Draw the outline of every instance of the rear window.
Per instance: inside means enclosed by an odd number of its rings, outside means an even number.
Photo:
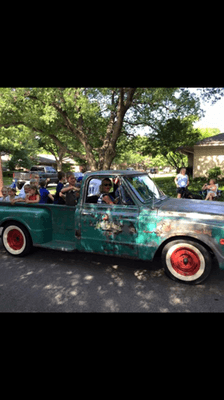
[[[45,166],[46,172],[51,173],[56,173],[56,171],[53,167],[47,166],[46,168]]]

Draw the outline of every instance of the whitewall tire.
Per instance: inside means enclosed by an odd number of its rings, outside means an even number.
[[[200,283],[206,279],[210,273],[211,269],[211,257],[208,250],[203,246],[197,242],[183,239],[172,241],[166,244],[162,251],[162,260],[166,273],[171,279],[179,281],[190,284],[196,284]]]
[[[27,230],[23,225],[16,222],[12,222],[14,223],[8,223],[4,228],[2,234],[2,242],[5,249],[8,253],[14,256],[24,256],[26,255],[31,251],[32,247],[32,241],[28,231]]]

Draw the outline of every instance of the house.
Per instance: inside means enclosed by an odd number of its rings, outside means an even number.
[[[53,155],[43,154],[38,154],[37,159],[37,165],[47,165],[51,166],[57,170],[57,163],[55,158]],[[68,157],[64,158],[63,159],[63,163],[65,163],[70,164],[71,170],[76,172],[79,171],[79,167],[74,160]]]
[[[188,166],[193,169],[193,178],[200,177],[205,177],[210,169],[214,167],[220,167],[223,175],[224,175],[224,132],[214,136],[208,137],[202,140],[197,142],[194,146],[181,146],[178,151],[188,156]]]

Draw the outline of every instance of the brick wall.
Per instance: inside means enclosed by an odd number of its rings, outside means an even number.
[[[213,146],[196,146],[195,144],[194,149],[194,177],[201,177],[205,176],[209,169],[218,166],[220,167],[224,176],[224,146],[215,145]]]

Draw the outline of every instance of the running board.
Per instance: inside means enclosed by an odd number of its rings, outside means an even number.
[[[41,247],[46,248],[63,251],[68,251],[68,252],[76,250],[75,243],[73,242],[67,242],[55,240],[46,243],[37,245],[37,247]]]

